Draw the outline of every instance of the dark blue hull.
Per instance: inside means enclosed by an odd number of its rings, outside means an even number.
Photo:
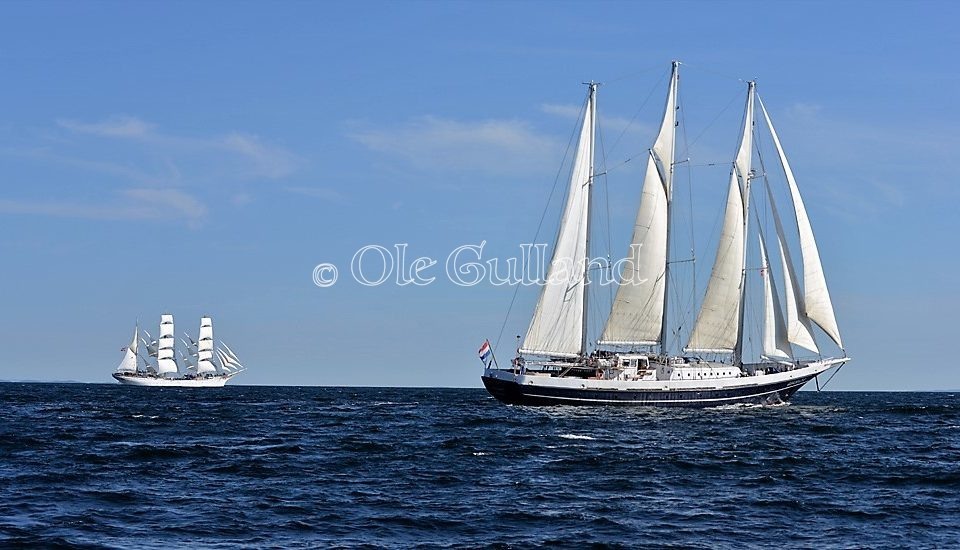
[[[482,375],[483,383],[490,394],[498,400],[507,404],[539,406],[562,405],[614,405],[680,407],[710,407],[735,404],[768,404],[787,401],[813,376],[768,384],[754,385],[736,388],[705,390],[604,390],[563,388],[527,385]]]

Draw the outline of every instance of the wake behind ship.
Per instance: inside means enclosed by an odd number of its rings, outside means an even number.
[[[808,381],[847,362],[812,227],[786,154],[753,82],[747,82],[747,95],[739,144],[731,168],[717,252],[704,297],[681,354],[672,353],[668,338],[677,336],[668,323],[670,302],[679,296],[670,279],[677,264],[693,260],[671,258],[676,137],[681,103],[678,99],[679,62],[673,62],[664,113],[654,145],[648,150],[641,198],[631,244],[606,323],[591,352],[588,340],[591,216],[594,179],[597,83],[590,83],[565,204],[547,275],[525,337],[509,367],[500,368],[487,341],[479,352],[484,363],[483,383],[491,395],[504,403],[529,405],[594,404],[704,407],[742,403],[769,403],[786,401]],[[775,195],[755,137],[757,104],[776,151],[795,218],[802,268],[795,268],[784,225],[776,206]],[[763,287],[762,316],[761,352],[749,362],[745,342],[746,295],[751,284]],[[772,224],[781,261],[770,263],[765,230]],[[827,357],[813,335],[816,325],[840,353]],[[752,214],[759,253],[752,266],[747,256]],[[763,217],[749,207],[754,189],[769,209]],[[757,273],[762,280],[759,284],[750,280]],[[784,294],[780,294],[777,279],[782,280]]]
[[[113,377],[122,384],[144,386],[181,387],[221,387],[245,369],[233,351],[222,341],[214,345],[212,317],[202,316],[197,341],[185,332],[181,342],[184,349],[177,349],[173,315],[163,314],[160,321],[159,336],[156,341],[145,331],[146,338],[140,337],[140,328],[137,324],[130,346],[123,348],[124,356]],[[146,357],[139,352],[139,343],[148,351]]]

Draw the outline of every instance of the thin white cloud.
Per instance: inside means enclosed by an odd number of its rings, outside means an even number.
[[[247,134],[233,133],[219,140],[225,150],[237,153],[251,161],[256,168],[258,173],[270,179],[279,179],[295,172],[300,163],[300,159],[293,154],[281,148],[266,144],[256,136]]]
[[[603,112],[598,112],[598,122],[601,128],[606,128],[615,137],[625,133],[629,133],[634,136],[638,136],[646,140],[652,141],[655,137],[656,127],[639,120],[636,116],[632,118],[607,114]],[[583,106],[571,104],[540,104],[539,109],[543,113],[569,120],[578,120],[583,114]]]
[[[96,136],[128,138],[135,137],[145,137],[153,132],[154,126],[135,117],[116,115],[102,121],[93,123],[87,123],[66,119],[57,119],[57,124],[64,128],[77,133],[88,134]]]
[[[45,164],[57,164],[96,174],[96,185],[83,184],[91,192],[102,191],[88,200],[71,198],[69,186],[59,198],[41,199],[0,198],[0,213],[106,220],[150,220],[184,222],[191,226],[201,225],[207,216],[207,208],[198,196],[210,201],[216,195],[237,206],[248,204],[253,198],[236,184],[246,180],[280,180],[298,170],[303,163],[299,157],[250,133],[234,132],[214,137],[196,137],[163,133],[156,125],[132,116],[112,116],[102,120],[91,122],[63,119],[55,121],[62,132],[48,137],[38,146],[0,149],[0,154],[38,161]],[[111,189],[122,189],[109,195]]]
[[[557,116],[563,118],[574,120],[578,119],[582,114],[583,108],[580,106],[569,104],[540,104],[540,110],[544,113]]]
[[[801,102],[798,102],[787,108],[787,115],[794,118],[806,118],[810,119],[819,117],[823,108],[821,105]]]
[[[97,138],[125,140],[130,143],[140,144],[144,154],[161,157],[168,170],[179,177],[182,172],[191,175],[180,165],[189,165],[198,171],[210,166],[231,166],[231,177],[280,179],[293,173],[301,166],[302,160],[296,155],[280,147],[266,143],[260,137],[250,133],[234,132],[222,136],[206,137],[183,136],[160,132],[155,125],[132,116],[112,116],[102,121],[86,122],[64,119],[57,120],[58,126],[75,134]],[[84,161],[92,168],[102,165],[109,170],[112,166],[102,161]],[[236,157],[244,161],[237,164]]]
[[[145,218],[161,218],[172,213],[176,217],[197,221],[201,220],[207,214],[207,208],[195,198],[177,189],[155,189],[142,188],[138,189],[130,189],[122,191],[122,195],[141,208]]]
[[[180,185],[183,180],[180,170],[169,160],[163,161],[163,170],[139,168],[131,164],[124,164],[112,161],[88,160],[70,154],[60,153],[49,147],[41,148],[12,148],[0,149],[0,154],[60,164],[114,177],[123,180],[141,185],[157,186],[174,185]]]
[[[400,126],[389,128],[357,127],[349,134],[350,138],[372,150],[399,158],[421,168],[430,169],[478,171],[489,174],[528,172],[541,169],[555,158],[560,147],[555,139],[537,132],[523,121],[513,120],[462,121],[425,115]]]
[[[246,193],[239,193],[231,196],[230,202],[235,206],[240,207],[245,206],[253,202],[253,198],[250,194]]]
[[[825,106],[798,102],[784,110],[779,124],[776,111],[771,113],[801,186],[830,206],[830,210],[836,217],[856,223],[866,218],[876,218],[901,210],[912,201],[936,192],[944,201],[958,193],[949,170],[960,142],[953,131],[926,124],[912,128],[884,120],[870,121],[856,120],[831,114]]]
[[[283,189],[288,192],[314,198],[332,202],[341,202],[345,200],[345,196],[340,192],[334,189],[323,187],[288,186]]]
[[[8,214],[21,214],[83,219],[108,220],[144,220],[185,222],[192,227],[200,226],[208,212],[206,206],[194,197],[176,189],[133,188],[120,191],[116,200],[98,204],[66,201],[0,199],[0,212]]]

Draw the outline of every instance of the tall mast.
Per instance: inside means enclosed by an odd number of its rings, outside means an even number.
[[[639,206],[633,228],[633,233],[617,291],[599,343],[618,346],[659,346],[663,351],[668,350],[665,313],[668,307],[665,303],[669,216],[668,198],[671,194],[676,122],[676,92],[679,62],[674,62],[662,120],[655,140],[648,150]]]
[[[745,252],[742,256],[742,267],[740,281],[739,311],[737,337],[733,358],[736,365],[743,364],[743,344],[745,312],[746,256]],[[743,230],[742,234],[744,251],[746,250],[749,222],[750,181],[752,176],[752,170],[748,169],[746,174],[741,174],[743,184],[742,188],[743,214]],[[749,117],[745,121],[743,141],[749,139],[747,132],[752,133],[754,124],[753,107],[755,92],[755,81],[748,81],[748,96],[745,117]],[[741,148],[740,154],[747,154],[746,167],[750,167],[750,158],[753,154],[752,147],[747,148]],[[738,163],[735,162],[735,170]]]
[[[754,83],[749,81],[742,132],[739,145],[730,173],[724,219],[718,243],[716,256],[700,311],[684,350],[705,353],[731,353],[735,362],[740,362],[742,357],[744,313],[743,308],[746,259],[746,236],[748,225],[748,204],[753,148],[752,144]]]
[[[135,328],[135,332],[133,341],[135,360],[134,370],[136,373],[139,369],[139,355],[138,351],[139,331],[139,318],[137,318]],[[146,362],[144,359],[144,370],[146,370]]]
[[[521,354],[544,355],[554,357],[574,358],[583,356],[587,346],[586,293],[588,235],[590,219],[590,196],[593,174],[593,156],[595,133],[595,95],[598,84],[591,82],[571,170],[567,196],[546,278],[526,335],[519,350]]]
[[[583,268],[584,286],[582,306],[582,329],[580,349],[580,355],[586,355],[588,343],[589,270],[590,238],[592,218],[591,214],[593,181],[595,172],[595,161],[596,99],[596,94],[599,83],[592,82],[587,83],[589,88],[588,111],[586,115],[590,117],[591,125],[589,131],[589,146],[588,150],[589,168],[587,183],[586,235],[584,264]]]
[[[672,188],[676,138],[676,123],[675,118],[671,134],[670,159],[660,159],[661,168],[664,172],[665,190],[667,206],[666,241],[666,254],[664,266],[664,289],[663,310],[661,324],[661,332],[659,341],[660,351],[665,358],[668,354],[667,341],[668,329],[669,281],[672,207]],[[672,68],[670,90],[670,96],[667,100],[667,106],[672,105],[675,112],[677,105],[677,90],[679,61],[672,61]]]
[[[157,371],[160,376],[179,372],[175,357],[174,317],[170,314],[161,314],[160,332],[158,340],[157,357]]]

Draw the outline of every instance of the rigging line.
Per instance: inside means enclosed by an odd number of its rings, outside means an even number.
[[[606,211],[606,226],[607,240],[606,244],[608,249],[607,253],[609,257],[611,242],[610,236],[609,207],[609,195],[606,165],[607,160],[604,148],[603,133],[599,113],[596,117],[596,138],[600,155],[600,171],[595,171],[593,177],[595,184],[602,176],[604,200]],[[586,256],[590,256],[589,249]],[[591,202],[591,209],[593,205]]]
[[[745,276],[745,289],[744,287],[745,296],[743,308],[751,312],[751,315],[749,316],[752,327],[752,331],[746,331],[746,322],[740,329],[746,332],[746,336],[745,340],[749,346],[745,350],[741,350],[741,355],[740,359],[741,363],[746,363],[744,359],[747,355],[746,351],[748,350],[757,355],[762,355],[762,353],[756,354],[757,344],[753,338],[760,333],[760,322],[758,318],[758,311],[752,298],[752,293],[747,291],[747,286],[754,286],[749,282]]]
[[[607,214],[604,220],[606,228],[606,246],[608,259],[610,254],[610,245],[609,198],[608,181],[606,177],[606,156],[603,144],[603,135],[600,113],[595,110],[594,129],[595,140],[592,163],[594,167],[591,184],[597,186],[587,207],[592,212],[597,212],[593,204],[598,201],[598,193],[602,188]],[[603,268],[593,266],[591,250],[602,248],[601,238],[593,239],[588,237],[588,248],[585,252],[584,262],[592,262],[587,264],[587,278],[584,282],[584,295],[589,311],[584,311],[588,321],[583,330],[586,331],[585,339],[587,348],[593,344],[589,335],[596,334],[598,321],[602,312],[602,308],[599,304],[602,290],[597,288],[595,277],[589,273]],[[594,229],[590,232],[594,235],[603,234],[598,229]],[[597,163],[597,149],[599,149],[599,167]],[[588,351],[584,348],[583,353]],[[600,183],[602,177],[602,186]]]
[[[660,78],[650,89],[645,98],[616,139],[611,147],[611,154],[614,151],[627,131],[633,124],[636,120],[641,112],[649,101],[656,90],[659,89],[665,77],[669,72],[662,74]]]
[[[761,335],[761,351],[760,356],[763,356],[762,350],[763,340],[761,324],[765,322],[760,319],[760,307],[753,304],[752,319],[756,333]],[[774,277],[773,272],[769,258],[769,254],[765,249],[764,252],[768,257],[768,261],[765,266],[761,263],[761,268],[746,268],[751,271],[760,271],[766,268],[766,277]],[[757,223],[758,240],[761,230],[761,222],[760,215],[757,208],[753,208],[753,213]],[[754,189],[752,185],[750,188],[750,199],[752,203],[757,204],[757,201],[754,195]],[[779,296],[775,288],[770,289]],[[763,167],[762,157],[760,160],[761,168]],[[764,298],[763,310],[766,306],[766,302]],[[747,299],[750,300],[750,294],[746,294]],[[757,283],[753,282],[752,286],[756,287]],[[760,154],[758,149],[757,153],[759,158]],[[767,243],[764,241],[764,249]]]
[[[736,99],[742,97],[742,89],[735,94],[733,96],[726,105],[707,125],[694,139],[689,145],[691,148],[703,136],[732,105]],[[688,150],[688,156],[689,154],[689,148]]]
[[[674,317],[680,317],[680,323],[676,327],[670,326],[670,332],[673,336],[674,342],[671,344],[678,344],[680,337],[680,331],[683,326],[685,326],[687,320],[685,312]],[[673,297],[672,303],[676,304],[680,304],[683,297],[681,293],[681,285],[677,284],[672,284],[670,287]],[[675,269],[670,270],[670,275],[675,282],[677,279],[677,273]],[[671,349],[671,345],[667,345],[667,350]],[[670,355],[666,351],[665,355]],[[664,299],[670,299],[669,296]],[[675,318],[674,321],[679,320]]]
[[[731,161],[718,161],[709,163],[697,164],[687,164],[691,168],[709,167],[724,166],[729,166]]]
[[[639,156],[640,154],[629,158],[607,169],[604,175],[617,169],[621,168]],[[649,150],[647,150],[642,153],[643,154],[649,155]]]
[[[721,220],[725,217],[726,205],[725,199],[720,209],[717,210],[709,235],[708,242],[713,243],[715,237],[717,237],[717,255],[719,255],[719,249],[720,245],[719,240],[719,235]],[[716,263],[716,257],[715,255],[713,263]],[[711,265],[711,275],[712,273],[712,263]],[[708,277],[708,287],[710,278]],[[707,292],[705,288],[704,293]]]
[[[748,82],[742,78],[721,72],[706,68],[705,66],[691,65],[687,63],[683,63],[684,67],[692,67],[696,70],[705,72],[728,79],[736,80],[740,82]]]
[[[692,286],[691,303],[687,305],[689,309],[696,309],[696,246],[694,224],[693,185],[692,171],[688,160],[686,169],[688,189],[689,224],[690,234],[690,253],[693,260],[692,275]],[[689,160],[689,154],[690,144],[688,143],[687,126],[685,115],[685,108],[683,103],[683,99],[678,88],[677,94],[677,98],[681,119],[681,130],[686,156]],[[691,311],[687,311],[681,318],[685,324]]]
[[[658,64],[647,67],[630,73],[626,73],[620,76],[605,81],[612,83],[617,82],[640,75],[655,71],[661,69],[662,64],[658,63]]]
[[[755,130],[754,133],[754,141],[760,166],[762,171],[762,175],[766,190],[771,190],[769,179],[769,174],[766,169],[762,151],[763,150],[762,135]],[[770,223],[769,219],[772,215],[775,205],[773,202],[772,191],[763,194],[764,201],[767,206],[764,212],[764,227],[769,228]],[[779,232],[778,234],[778,243],[779,241]],[[783,277],[786,277],[785,272]],[[779,253],[782,255],[782,251]]]
[[[602,128],[600,124],[598,115],[597,120],[597,135],[599,136],[601,159],[601,165],[602,171],[599,175],[603,176],[603,181],[604,199],[606,211],[605,221],[607,237],[607,246],[606,255],[609,266],[612,253],[611,219],[610,210],[610,203],[609,182],[607,176],[606,164],[607,160],[604,145]],[[613,296],[611,287],[609,290],[609,299],[612,305]]]
[[[580,126],[579,122],[585,115],[587,104],[589,98],[583,102],[578,119],[578,123],[574,124],[574,128],[570,136],[563,158],[555,176],[554,182],[538,224],[532,244],[536,244],[552,199],[554,195],[573,142],[577,135]],[[519,290],[522,285],[515,285],[512,298],[496,341],[496,346],[498,347],[518,295]],[[522,267],[526,269],[527,265]],[[545,268],[547,266],[538,266]]]
[[[845,364],[845,362],[841,363],[839,367],[834,371],[825,383],[821,386],[819,386],[818,391],[820,391],[828,385],[829,383],[833,378]],[[818,386],[819,384],[819,379],[818,381]]]
[[[535,234],[534,241],[538,239],[551,201],[554,194],[571,148],[580,128],[583,125],[579,122],[585,117],[587,105],[589,97],[585,100],[581,109],[577,122],[571,135],[568,141],[567,148],[562,159],[561,164],[555,176],[554,183],[538,224],[537,230]],[[559,235],[559,226],[558,226],[554,241]],[[572,164],[569,169],[572,171]]]

